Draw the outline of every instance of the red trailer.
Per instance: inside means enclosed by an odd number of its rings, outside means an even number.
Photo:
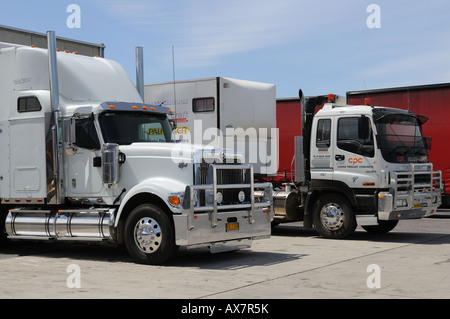
[[[293,162],[295,150],[294,136],[302,136],[301,104],[299,97],[289,97],[287,98],[277,98],[276,107],[276,125],[279,130],[278,135],[279,140],[278,147],[279,156],[278,161],[278,166],[277,177],[268,179],[273,182],[285,182],[292,181],[294,177],[294,169]],[[334,98],[336,103],[345,103],[345,98],[340,96],[335,95]],[[325,98],[322,105],[327,101]],[[322,108],[318,106],[317,110]]]
[[[423,127],[423,132],[424,136],[432,137],[432,146],[429,155],[430,161],[433,165],[434,170],[441,170],[444,183],[444,190],[442,200],[444,206],[450,206],[450,149],[447,143],[450,136],[450,83],[403,87],[347,92],[347,104],[353,105],[364,104],[365,99],[369,98],[372,105],[392,107],[403,109],[409,109],[412,113],[423,115],[429,118],[428,122]],[[280,152],[280,163],[282,156]]]
[[[294,136],[302,136],[301,129],[301,108],[300,99],[298,98],[281,98],[277,99],[276,110],[276,124],[279,131],[279,142],[278,146],[279,154],[279,163],[277,177],[272,179],[274,181],[284,181],[292,179],[291,171],[292,161],[295,153]]]

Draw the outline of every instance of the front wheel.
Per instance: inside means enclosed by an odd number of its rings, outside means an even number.
[[[127,218],[125,226],[125,245],[129,253],[137,262],[146,264],[157,265],[163,264],[175,255],[177,248],[175,244],[174,229],[166,213],[156,206],[148,204],[144,204],[134,209]]]
[[[352,207],[346,198],[338,194],[325,194],[319,198],[314,208],[313,215],[315,228],[320,235],[326,238],[340,239],[349,237],[355,230],[357,225],[355,216]]]

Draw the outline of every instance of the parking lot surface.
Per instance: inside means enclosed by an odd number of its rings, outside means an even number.
[[[253,299],[256,303],[257,299],[344,298],[397,299],[424,298],[439,299],[450,298],[450,210],[440,210],[435,217],[419,220],[401,221],[391,233],[379,235],[370,234],[359,228],[351,238],[346,240],[332,240],[320,238],[315,231],[303,229],[301,223],[285,224],[274,228],[271,238],[253,242],[252,248],[240,251],[213,255],[206,249],[189,250],[181,249],[176,259],[166,266],[151,266],[135,264],[125,250],[116,247],[22,242],[8,242],[0,247],[0,299],[35,298],[77,299],[81,298],[188,299]]]

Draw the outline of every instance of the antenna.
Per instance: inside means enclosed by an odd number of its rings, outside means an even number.
[[[174,47],[172,44],[172,58],[173,76],[173,87],[174,99],[175,117],[176,117],[177,112],[176,107],[177,109],[176,91],[176,84],[175,67],[175,62],[174,51]]]

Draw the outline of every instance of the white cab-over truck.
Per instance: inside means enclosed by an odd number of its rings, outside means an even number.
[[[242,162],[242,155],[226,150],[179,143],[173,140],[172,125],[167,116],[172,112],[168,107],[143,104],[142,58],[138,59],[137,89],[119,63],[104,58],[83,56],[65,52],[57,52],[54,32],[48,32],[48,50],[0,42],[0,223],[2,236],[16,240],[35,240],[87,242],[96,241],[124,244],[132,257],[138,262],[152,264],[165,264],[176,252],[178,247],[209,247],[212,253],[250,247],[252,240],[270,237],[270,225],[273,218],[271,183],[253,183],[253,167]],[[264,192],[263,200],[254,201],[255,190]],[[139,47],[138,57],[142,57],[142,51]]]
[[[419,218],[429,215],[436,211],[441,202],[441,171],[433,171],[433,165],[428,162],[427,151],[430,145],[430,138],[423,137],[421,127],[427,118],[399,109],[366,105],[352,106],[336,103],[334,95],[304,98],[301,89],[299,93],[302,110],[302,136],[295,138],[295,181],[285,181],[284,185],[274,185],[274,206],[275,214],[274,223],[303,220],[306,229],[314,226],[320,235],[329,238],[345,238],[352,234],[358,224],[370,232],[388,232],[396,226],[399,220]],[[317,111],[317,106],[322,106],[324,99],[328,99],[321,109]]]

